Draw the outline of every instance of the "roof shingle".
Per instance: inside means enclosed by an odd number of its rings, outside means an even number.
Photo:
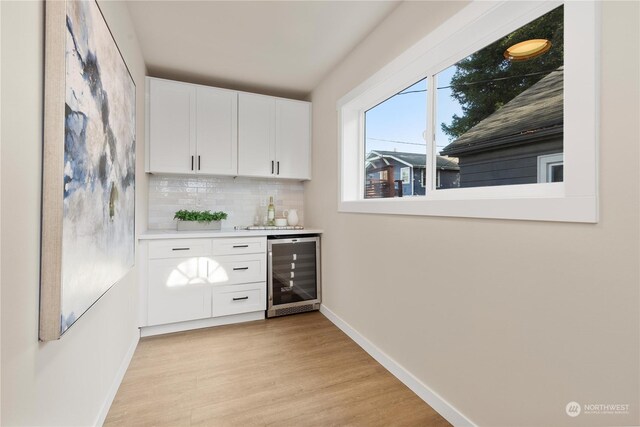
[[[514,98],[498,110],[477,124],[442,150],[441,154],[452,155],[474,151],[491,146],[516,143],[535,137],[542,131],[553,134],[563,133],[563,66],[552,72]]]
[[[426,159],[426,155],[424,154],[401,152],[391,151],[373,150],[369,155],[376,153],[383,157],[394,157],[414,167],[425,167]],[[460,170],[456,159],[450,158],[443,156],[437,156],[437,166],[439,169]]]

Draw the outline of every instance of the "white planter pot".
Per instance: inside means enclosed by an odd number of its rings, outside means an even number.
[[[221,221],[202,222],[194,221],[187,221],[177,220],[177,231],[195,231],[206,230],[204,231],[213,230],[221,230]]]

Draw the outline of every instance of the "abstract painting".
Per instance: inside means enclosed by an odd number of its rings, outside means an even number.
[[[134,265],[135,247],[135,84],[97,3],[93,1],[48,1],[46,13],[45,92],[45,120],[43,158],[42,250],[41,269],[40,340],[58,339],[73,324]]]

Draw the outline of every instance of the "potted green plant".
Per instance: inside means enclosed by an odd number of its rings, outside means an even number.
[[[207,230],[221,230],[221,220],[227,219],[227,213],[220,211],[211,213],[209,210],[203,211],[178,210],[173,218],[177,220],[177,230],[180,231]]]

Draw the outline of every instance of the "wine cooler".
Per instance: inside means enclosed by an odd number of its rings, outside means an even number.
[[[316,310],[320,309],[321,297],[320,260],[320,236],[281,236],[283,237],[273,236],[268,238],[268,288],[267,317],[272,317]]]

